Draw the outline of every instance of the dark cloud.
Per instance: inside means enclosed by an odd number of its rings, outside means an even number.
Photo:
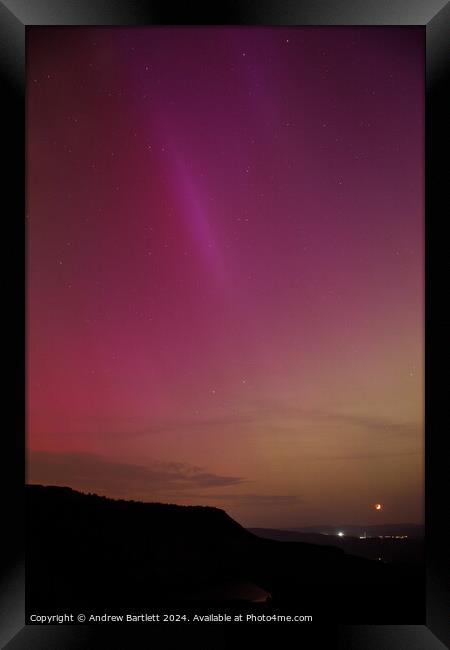
[[[187,490],[194,488],[213,488],[237,485],[244,482],[243,478],[231,476],[223,476],[207,472],[203,469],[183,463],[169,462],[153,462],[142,465],[114,461],[95,454],[75,452],[58,453],[52,452],[37,451],[29,453],[28,464],[28,483],[63,485],[86,491],[98,492],[112,496],[147,498],[156,498],[162,494],[171,495],[182,494]]]

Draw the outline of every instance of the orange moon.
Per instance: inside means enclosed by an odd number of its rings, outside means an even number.
[[[375,510],[380,511],[384,508],[383,507],[382,504],[378,503],[374,505]]]

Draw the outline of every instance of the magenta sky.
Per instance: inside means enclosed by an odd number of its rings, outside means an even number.
[[[157,28],[30,28],[28,37],[28,481],[66,485],[111,496],[221,506],[244,525],[295,526],[322,523],[423,520],[423,211],[424,34],[422,28]],[[386,504],[381,514],[370,509],[375,501]]]

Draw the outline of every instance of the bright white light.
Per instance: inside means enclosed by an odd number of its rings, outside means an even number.
[[[339,532],[337,533],[339,537],[343,537],[344,535],[344,533],[343,532]]]

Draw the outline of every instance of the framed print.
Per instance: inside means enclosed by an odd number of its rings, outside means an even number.
[[[2,643],[5,648],[142,647],[140,640],[220,648],[247,636],[279,643],[288,636],[317,646],[347,648],[443,648],[449,640],[443,535],[443,441],[430,388],[432,284],[438,273],[431,246],[445,198],[443,173],[437,162],[444,145],[449,9],[445,2],[345,3],[225,3],[212,11],[151,2],[1,1],[0,6],[7,162],[6,192],[12,199],[8,222],[20,261],[9,290],[18,323],[8,340],[16,340],[19,357],[13,363],[9,385],[14,425],[4,430],[9,446],[5,487],[8,529],[2,587]]]

